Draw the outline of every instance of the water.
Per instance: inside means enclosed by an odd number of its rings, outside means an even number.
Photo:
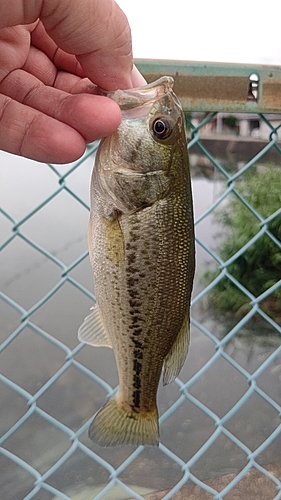
[[[27,243],[26,238],[32,240],[68,266],[85,251],[88,219],[88,212],[69,192],[63,191],[22,225],[20,231],[23,237],[15,237],[1,253],[1,275],[2,291],[27,311],[61,279],[61,269]],[[27,326],[0,355],[1,373],[33,396],[64,366],[66,353]],[[107,391],[72,364],[38,399],[36,406],[76,432],[105,402]],[[1,177],[1,202],[4,209],[18,221],[58,189],[57,177],[47,166],[0,153]],[[40,414],[34,413],[2,444],[8,451],[15,454],[44,475],[70,448],[68,436],[45,420]],[[91,299],[83,294],[67,280],[48,301],[31,315],[31,322],[73,350],[77,344],[77,330],[92,304]],[[214,421],[191,401],[185,401],[161,426],[161,442],[185,462],[191,458],[216,429]],[[219,357],[190,389],[189,393],[222,418],[249,389],[248,379],[223,358]],[[96,492],[108,482],[109,471],[77,448],[67,461],[45,481],[76,500],[86,500],[89,491]],[[172,488],[182,477],[181,467],[160,449],[145,448],[135,461],[120,474],[119,479],[126,484],[151,491]],[[224,426],[252,450],[256,450],[280,423],[277,411],[255,391],[238,412]],[[251,320],[225,348],[225,352],[251,374],[280,346],[280,339],[264,321]],[[191,468],[192,473],[202,479],[239,471],[247,462],[247,454],[222,434]],[[217,198],[222,190],[222,177],[196,155],[191,155],[196,220]],[[32,488],[34,477],[7,457],[0,455],[0,491],[4,500],[18,500],[24,498]],[[75,360],[96,374],[114,388],[118,379],[113,353],[111,349],[83,347],[75,356]],[[188,358],[179,378],[186,383],[216,353],[215,344],[193,325],[191,332],[191,344]],[[26,398],[0,382],[1,436],[27,412]],[[216,311],[204,308],[199,302],[192,310],[192,316],[216,337],[221,338],[238,322],[238,318],[226,318]],[[279,354],[257,378],[258,386],[280,405],[281,397],[281,357]],[[92,163],[91,157],[66,179],[67,187],[79,196],[85,203],[89,204],[89,186]],[[132,448],[127,446],[115,449],[102,449],[90,442],[85,429],[80,441],[117,469],[132,452]],[[2,301],[0,315],[1,319],[0,342],[4,341],[20,325],[21,313]],[[196,229],[196,236],[213,249],[216,245],[214,235],[219,231],[212,218],[208,217],[199,223]],[[163,388],[160,384],[158,399],[160,416],[180,397],[178,386],[175,382]],[[92,273],[87,257],[69,275],[89,290],[93,290]],[[257,460],[262,464],[281,460],[281,435],[262,451]],[[202,289],[200,278],[205,263],[212,259],[200,245],[197,249],[197,267],[194,296]],[[10,236],[13,224],[2,216],[0,220],[1,240]],[[55,494],[42,490],[33,498],[37,500],[51,500]],[[222,159],[229,169],[236,168],[236,163]],[[58,171],[65,174],[70,166],[60,166]]]

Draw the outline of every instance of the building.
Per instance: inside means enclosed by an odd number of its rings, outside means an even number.
[[[281,122],[281,114],[272,114],[262,115],[251,113],[218,113],[215,118],[202,127],[200,133],[201,137],[213,135],[228,135],[246,138],[251,138],[255,139],[268,140],[272,131],[271,127],[274,128],[279,129]],[[202,120],[202,113],[193,112],[192,115],[192,122],[196,127]],[[271,126],[270,128],[268,121]]]

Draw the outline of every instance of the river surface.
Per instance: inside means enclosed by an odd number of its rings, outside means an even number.
[[[72,280],[66,280],[49,300],[30,315],[31,325],[27,325],[0,354],[1,375],[26,391],[25,395],[0,381],[0,436],[4,435],[26,413],[28,394],[36,396],[36,403],[41,412],[34,412],[2,445],[9,453],[14,454],[42,474],[49,470],[70,447],[68,435],[44,419],[45,412],[75,432],[85,424],[106,400],[107,390],[78,367],[84,366],[114,388],[118,381],[113,351],[107,348],[92,348],[84,346],[74,357],[75,362],[65,369],[66,345],[71,351],[78,345],[77,330],[92,304],[92,300],[75,286],[76,281],[93,293],[92,274],[88,258],[84,258],[69,274]],[[196,405],[196,400],[222,419],[249,389],[248,377],[228,360],[234,360],[249,374],[253,373],[267,360],[272,359],[256,378],[257,386],[280,405],[281,397],[281,355],[273,356],[281,344],[280,337],[271,326],[261,319],[254,319],[246,324],[223,349],[227,356],[218,356],[189,388],[190,399],[185,399],[161,425],[160,430],[162,444],[186,463],[215,432],[216,428],[213,418]],[[62,269],[38,250],[42,247],[67,266],[85,252],[88,217],[88,210],[74,198],[73,193],[89,205],[89,187],[93,158],[91,157],[65,179],[68,190],[62,190],[54,198],[20,226],[19,233],[1,252],[1,290],[24,310],[29,310],[60,281]],[[19,222],[60,187],[57,175],[49,167],[0,152],[1,186],[1,206],[14,219]],[[217,339],[222,339],[240,320],[234,317],[226,319],[220,312],[211,310],[201,301],[192,307],[191,344],[187,360],[180,374],[180,380],[186,384],[217,353],[215,342],[196,326],[197,321]],[[94,497],[108,481],[109,471],[78,448],[69,458],[46,479],[46,483],[76,500],[87,500]],[[252,451],[256,450],[281,423],[277,409],[254,390],[245,403],[225,422],[224,427]],[[162,448],[147,448],[117,477],[140,493],[171,488],[183,477],[180,464],[167,456]],[[202,479],[240,471],[247,463],[247,453],[225,434],[221,433],[204,454],[191,465],[191,473]],[[191,158],[194,205],[196,220],[217,200],[223,189],[223,179],[206,160],[193,154]],[[33,475],[8,457],[0,454],[0,497],[6,500],[22,500],[31,491],[34,480]],[[132,453],[133,448],[126,446],[114,449],[101,449],[88,439],[86,428],[79,438],[81,442],[115,468],[119,467]],[[21,323],[22,312],[1,301],[0,342],[4,342]],[[196,225],[196,236],[207,246],[215,250],[218,229],[211,215]],[[179,385],[174,382],[167,387],[159,386],[158,401],[161,416],[180,398]],[[255,458],[260,465],[281,460],[281,433]],[[197,265],[193,298],[203,289],[200,277],[207,262],[212,258],[202,247],[197,245]],[[1,243],[12,235],[13,222],[0,214]],[[122,499],[131,496],[118,487],[103,498]],[[52,500],[56,493],[41,489],[33,498],[37,500]],[[225,159],[221,161],[228,170],[237,168],[236,162]],[[68,171],[69,166],[56,167],[61,176]],[[45,385],[52,376],[55,380],[47,389]],[[42,335],[31,326],[41,328]],[[32,247],[27,241],[33,241],[37,248]]]

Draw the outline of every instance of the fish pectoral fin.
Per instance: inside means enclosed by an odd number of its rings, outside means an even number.
[[[111,261],[113,263],[118,267],[124,259],[124,238],[120,223],[119,218],[112,220],[108,220],[105,218],[103,218],[103,228],[106,248],[107,256]]]
[[[188,311],[181,328],[169,352],[164,360],[163,381],[163,385],[166,385],[173,381],[178,375],[183,365],[187,355],[189,343],[190,330],[189,323],[190,316]]]
[[[78,339],[82,342],[94,346],[103,346],[112,347],[111,342],[106,331],[105,331],[100,315],[99,309],[96,303],[91,309],[92,313],[85,318],[83,322],[78,331]]]

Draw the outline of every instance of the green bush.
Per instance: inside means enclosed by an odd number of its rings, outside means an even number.
[[[230,115],[223,118],[223,123],[228,127],[234,129],[236,128],[238,121],[239,120],[235,117],[236,116]]]
[[[266,234],[264,234],[227,268],[228,272],[256,297],[260,295],[281,279],[281,248]],[[221,259],[225,262],[251,240],[261,229],[260,220],[233,194],[226,208],[218,213],[217,220],[225,230],[227,236],[223,238],[218,252]],[[253,172],[252,174],[245,175],[243,180],[236,182],[236,190],[264,220],[281,208],[281,172],[279,168],[273,167],[267,169],[262,173]],[[240,312],[246,312],[250,307],[250,299],[225,276],[208,296],[212,305],[222,310],[235,313]],[[281,318],[281,286],[260,304],[263,310],[277,321]],[[281,243],[281,215],[279,212],[267,225],[269,232]],[[209,283],[220,274],[220,270],[206,270],[203,275],[204,284]]]

